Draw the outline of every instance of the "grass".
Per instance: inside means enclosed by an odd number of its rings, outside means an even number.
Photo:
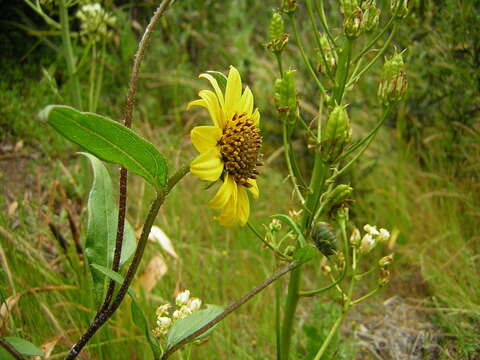
[[[455,53],[438,61],[437,73],[426,74],[425,59],[439,59],[433,56],[449,42],[447,35],[416,42],[409,71],[412,80],[410,99],[382,132],[361,163],[344,178],[355,187],[355,202],[352,213],[357,224],[372,223],[399,231],[393,286],[378,296],[379,301],[393,294],[421,297],[427,301],[430,320],[437,324],[443,340],[441,354],[443,358],[474,359],[480,347],[480,308],[478,220],[478,164],[480,159],[478,117],[464,118],[471,104],[463,98],[461,121],[452,132],[451,117],[455,115],[454,100],[437,105],[429,105],[427,78],[434,76],[439,93],[444,62],[460,67],[463,60]],[[0,297],[10,305],[7,313],[2,309],[0,317],[0,334],[25,338],[37,344],[56,344],[52,358],[61,358],[89,323],[94,313],[90,281],[83,262],[75,253],[65,206],[72,208],[75,221],[84,227],[86,197],[90,181],[89,170],[73,154],[77,150],[36,120],[35,113],[45,105],[68,98],[60,80],[57,95],[54,84],[42,74],[38,64],[58,75],[64,67],[62,58],[49,51],[34,51],[17,66],[15,56],[2,58],[2,67],[7,75],[0,82],[0,146],[15,145],[21,139],[24,143],[24,155],[0,159],[0,180],[4,186],[0,196],[0,258],[3,271],[0,275]],[[166,154],[172,170],[195,156],[187,135],[192,126],[204,120],[204,112],[185,112],[186,105],[205,84],[195,76],[206,69],[225,69],[231,64],[238,66],[254,93],[261,108],[267,158],[273,153],[278,142],[276,118],[271,93],[275,72],[274,61],[262,48],[270,10],[277,2],[210,2],[205,6],[195,1],[179,2],[155,34],[142,75],[134,127]],[[139,280],[133,285],[141,293],[140,302],[152,326],[157,305],[172,300],[177,290],[186,288],[207,303],[226,305],[249,290],[273,272],[275,265],[269,253],[246,228],[223,229],[211,219],[215,213],[205,205],[215,191],[189,175],[169,197],[156,222],[170,237],[180,257],[176,261],[164,253],[158,244],[149,243],[139,274],[152,258],[161,253],[169,269],[150,294],[141,291]],[[255,298],[223,323],[206,343],[194,347],[192,359],[271,359],[275,358],[274,291],[273,286]],[[116,12],[119,19],[119,44],[109,47],[99,112],[115,118],[121,117],[131,57],[138,34],[131,27],[125,10]],[[128,301],[87,347],[92,359],[150,359],[149,350],[141,331],[132,324]],[[336,308],[318,298],[304,300],[298,314],[301,325],[294,338],[297,359],[311,358],[325,334]],[[261,199],[254,204],[255,224],[260,229],[269,222],[268,215],[292,208],[280,155],[265,167],[260,181]],[[361,133],[369,123],[376,78],[370,77],[364,80],[352,106],[355,133]],[[131,175],[128,215],[132,223],[138,228],[153,192]],[[357,349],[353,340],[335,342],[330,351],[340,358],[352,359]],[[300,74],[297,86],[306,100],[301,109],[308,113],[315,94]],[[319,281],[318,265],[306,270],[305,287],[314,287]],[[67,251],[63,249],[48,227],[48,220],[55,225],[67,241]],[[466,71],[448,73],[453,85],[471,77]],[[139,20],[151,13],[149,5],[135,9]],[[287,56],[293,60],[298,56],[295,46],[290,45]],[[442,34],[450,34],[448,24],[442,23]],[[308,164],[308,152],[302,152],[303,163]],[[187,359],[184,351],[176,355],[176,359]],[[111,176],[116,181],[116,168],[111,166]],[[65,189],[66,199],[62,198],[61,187]],[[308,38],[308,25],[302,31]],[[433,53],[420,53],[428,47]]]

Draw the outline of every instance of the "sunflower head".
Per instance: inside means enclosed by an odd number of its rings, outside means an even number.
[[[217,219],[222,225],[229,226],[237,224],[245,225],[249,216],[250,208],[247,190],[251,192],[254,198],[258,198],[259,192],[256,179],[259,172],[257,168],[262,165],[260,151],[262,139],[259,133],[259,123],[260,117],[258,109],[254,109],[254,103],[252,91],[247,87],[242,92],[242,84],[240,75],[236,68],[231,65],[224,94],[214,77],[207,73],[199,75],[208,80],[215,91],[203,90],[199,92],[200,99],[189,102],[188,109],[192,106],[201,106],[208,110],[213,124],[208,126],[197,126],[191,130],[191,141],[200,154],[192,162],[190,168],[191,172],[201,179],[209,181],[216,181],[220,179],[223,183],[214,197],[208,205],[221,211]]]

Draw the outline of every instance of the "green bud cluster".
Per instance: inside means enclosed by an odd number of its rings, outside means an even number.
[[[362,6],[363,16],[362,23],[361,27],[363,32],[369,32],[373,30],[378,26],[380,14],[380,9],[376,7],[375,0],[368,0],[363,2]]]
[[[332,111],[329,117],[326,125],[324,139],[321,145],[321,151],[324,162],[329,163],[335,163],[343,151],[343,150],[350,140],[351,134],[350,121],[345,107],[337,105]]]
[[[340,0],[340,8],[345,18],[349,17],[359,6],[358,0]]]
[[[404,66],[403,58],[401,53],[395,53],[391,58],[386,60],[383,68],[381,81],[378,90],[378,96],[383,105],[387,105],[401,101],[404,97],[408,86],[408,82]]]
[[[378,26],[380,14],[380,9],[377,8],[375,0],[367,0],[362,2],[361,6],[355,6],[351,1],[347,7],[345,7],[344,14],[344,28],[346,36],[353,38],[357,37],[363,33],[372,31]]]
[[[344,184],[339,184],[334,189],[327,193],[324,200],[323,211],[330,214],[334,212],[340,208],[344,206],[353,190],[353,188],[349,186]]]
[[[282,2],[281,9],[284,13],[289,14],[294,14],[297,9],[298,5],[296,0],[283,0]]]
[[[318,222],[313,227],[311,235],[315,245],[320,252],[327,257],[332,255],[337,251],[336,236],[332,227],[328,223],[322,222]]]
[[[288,35],[284,31],[284,21],[282,15],[278,12],[274,12],[271,19],[269,26],[268,33],[268,38],[267,49],[275,53],[278,53],[282,51],[288,41]]]
[[[397,18],[401,19],[405,18],[408,14],[409,11],[408,6],[408,0],[391,0],[391,2],[390,7],[392,12]]]
[[[326,35],[322,34],[320,38],[321,53],[320,54],[320,49],[318,55],[319,59],[319,63],[318,70],[321,73],[325,73],[330,72],[334,74],[336,70],[337,62],[337,56],[336,52],[330,43]],[[323,52],[323,57],[321,54]]]
[[[298,114],[297,95],[295,85],[294,71],[288,71],[284,73],[283,78],[276,80],[274,90],[275,91],[274,96],[275,103],[277,110],[280,114],[282,120],[287,122],[289,124],[294,124],[298,118]]]

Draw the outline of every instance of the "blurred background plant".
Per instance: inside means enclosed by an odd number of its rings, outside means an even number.
[[[410,46],[405,54],[410,84],[407,100],[396,111],[360,163],[341,178],[356,188],[358,203],[352,216],[357,223],[373,222],[393,230],[396,258],[392,288],[381,293],[384,299],[393,294],[423,300],[416,309],[435,326],[439,347],[435,357],[449,359],[474,359],[479,356],[480,296],[479,221],[480,107],[480,21],[474,0],[417,0],[410,3],[410,14],[394,40],[399,49]],[[51,102],[75,103],[71,75],[64,52],[57,2],[30,2],[35,8],[39,4],[52,23],[26,2],[1,1],[0,70],[0,167],[1,177],[0,256],[2,260],[0,334],[22,336],[61,357],[88,322],[93,305],[81,289],[85,280],[75,260],[75,226],[79,226],[87,191],[81,187],[83,175],[77,160],[65,155],[66,142],[36,121],[36,110]],[[136,111],[138,130],[179,161],[189,147],[186,138],[171,134],[187,133],[198,116],[184,113],[186,104],[204,84],[194,76],[208,69],[220,69],[234,63],[245,76],[261,109],[268,171],[259,181],[265,191],[255,210],[260,216],[258,223],[269,223],[265,214],[290,208],[290,194],[282,194],[282,179],[276,169],[284,166],[281,155],[272,151],[282,141],[270,85],[277,74],[275,60],[264,48],[272,8],[279,5],[277,1],[207,1],[179,0],[156,32],[142,72],[139,91],[144,97]],[[226,233],[215,224],[199,221],[209,211],[200,205],[210,196],[198,190],[192,201],[205,213],[200,215],[180,206],[186,194],[180,189],[172,194],[172,205],[162,212],[158,222],[171,238],[179,258],[167,257],[159,244],[149,248],[144,267],[160,255],[168,269],[158,285],[143,293],[140,299],[149,319],[155,319],[155,310],[165,299],[172,300],[178,288],[186,288],[211,303],[223,303],[244,293],[271,272],[264,260],[271,258],[245,229],[230,229]],[[87,100],[82,109],[94,109],[115,119],[120,118],[132,60],[137,41],[157,2],[105,1],[99,3],[110,20],[105,22],[111,36],[98,42],[82,34],[81,2],[67,2],[70,35],[81,97]],[[206,344],[194,349],[194,358],[270,359],[274,351],[273,311],[262,311],[273,296],[273,288],[250,303]],[[140,330],[129,327],[131,320],[115,317],[88,348],[93,359],[149,357]],[[304,328],[294,338],[298,359],[306,358],[322,340],[324,328],[331,327],[334,317],[321,317],[328,310],[318,300],[305,303],[298,316]],[[357,100],[351,114],[354,134],[365,135],[374,120],[367,116],[382,68],[374,65],[373,74],[361,80],[353,95]],[[315,85],[307,80],[298,49],[293,45],[285,50],[286,60],[297,63],[297,82],[303,111],[314,113]],[[334,342],[331,356],[351,358],[364,355],[356,344],[353,330],[343,329],[352,335],[347,343]],[[135,202],[130,202],[129,217],[135,226],[152,194],[134,181],[135,193],[145,194]],[[299,2],[300,32],[306,43],[315,44],[303,2]],[[179,221],[180,209],[193,220],[187,230]],[[300,166],[308,167],[311,160],[299,151]],[[250,269],[251,279],[238,278],[239,269]],[[294,139],[294,149],[306,141],[306,135]],[[390,1],[377,1],[379,9],[387,11]],[[326,7],[328,19],[339,21],[330,7]],[[313,270],[305,275],[307,282],[318,275]],[[199,190],[199,184],[189,179],[186,185]],[[76,289],[47,287],[73,284]],[[365,324],[371,309],[363,310]],[[252,322],[248,314],[256,314],[258,321]],[[306,315],[311,312],[319,314],[315,319]]]

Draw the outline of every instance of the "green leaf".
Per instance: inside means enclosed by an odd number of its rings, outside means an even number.
[[[117,284],[122,285],[124,281],[124,279],[119,273],[115,272],[112,270],[103,266],[96,264],[91,264],[91,266],[107,277],[115,281]],[[128,294],[133,298],[131,299],[136,299],[136,295],[135,291],[131,288],[128,289]]]
[[[225,310],[221,306],[211,305],[206,309],[197,311],[186,317],[175,322],[167,334],[167,351],[184,339],[208,323]],[[205,332],[195,339],[201,339],[208,335],[216,327],[215,326]]]
[[[33,344],[23,339],[16,337],[4,337],[3,340],[5,341],[15,348],[16,351],[23,355],[32,356],[44,356],[44,353],[37,347]]]
[[[102,116],[92,113],[81,112],[68,106],[50,105],[41,111],[40,118],[45,120],[57,131],[63,136],[103,160],[121,165],[130,171],[139,175],[155,187],[157,191],[161,191],[166,184],[167,174],[167,165],[164,158],[151,143],[142,138],[133,131],[118,123]]]
[[[272,216],[272,218],[279,220],[291,228],[295,233],[298,237],[299,242],[302,247],[306,245],[306,241],[302,232],[300,228],[296,222],[289,216],[284,214],[277,214]]]
[[[144,331],[145,335],[153,353],[155,359],[160,358],[161,354],[161,349],[152,336],[152,334],[149,328],[148,323],[144,314],[142,310],[139,306],[134,298],[132,298],[131,307],[132,318],[134,322],[138,327]]]
[[[313,246],[309,245],[308,245],[298,249],[293,256],[293,260],[299,264],[303,264],[311,260],[316,257],[319,253],[319,250]]]
[[[118,219],[118,210],[113,191],[112,182],[108,171],[102,162],[91,154],[85,153],[80,153],[89,159],[93,170],[93,181],[88,201],[88,218],[85,247],[85,253],[88,260],[89,264],[95,264],[110,268],[112,267],[115,248]],[[136,240],[134,231],[128,221],[125,221],[124,237],[120,262],[120,265],[124,264],[131,256],[134,252],[136,248]],[[94,290],[97,303],[101,303],[107,284],[106,279],[97,270],[91,269],[94,286]]]

